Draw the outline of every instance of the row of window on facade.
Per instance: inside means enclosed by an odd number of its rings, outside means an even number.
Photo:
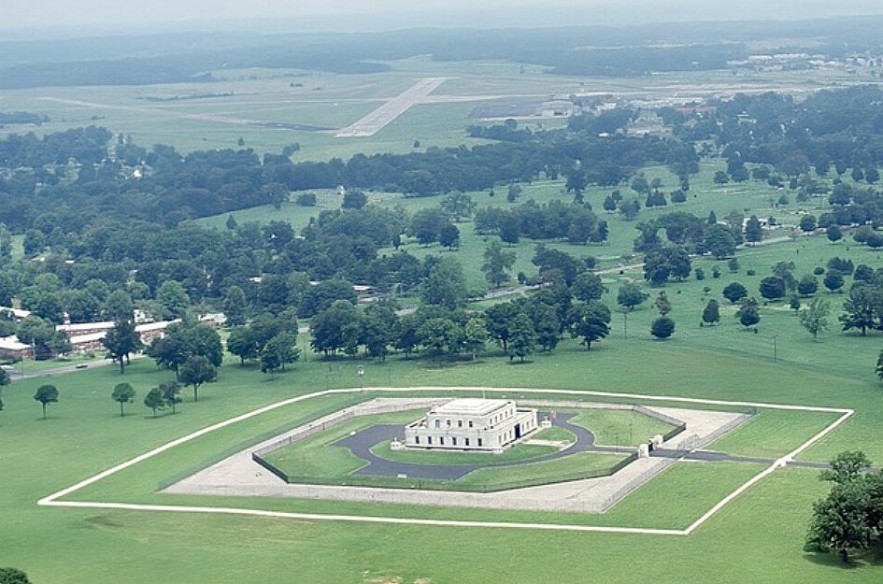
[[[445,444],[445,436],[438,436],[437,445],[444,446]],[[469,437],[463,438],[464,442],[461,446],[467,447],[471,446],[470,439]],[[426,436],[426,445],[431,446],[434,444],[432,436]],[[451,437],[451,446],[458,446],[458,437]],[[414,441],[415,445],[421,445],[421,436],[415,436]],[[477,438],[477,447],[483,447],[483,438]]]
[[[437,419],[434,422],[435,429],[441,429],[441,420]],[[457,428],[463,428],[464,424],[463,420],[457,420]],[[448,428],[452,428],[452,421],[449,419],[445,421]],[[468,428],[473,428],[473,421],[469,419],[468,424]]]

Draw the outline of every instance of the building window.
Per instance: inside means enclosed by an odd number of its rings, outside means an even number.
[[[442,436],[440,437],[439,438],[439,445],[444,445],[444,437]]]
[[[462,428],[463,426],[463,422],[462,420],[458,420],[458,428]]]
[[[482,447],[483,445],[483,440],[482,438],[478,438],[478,447]]]
[[[449,429],[450,428],[452,424],[450,419],[449,419],[447,420],[446,421],[446,425]]]
[[[470,446],[470,438],[466,437],[468,438],[465,438],[465,446]]]
[[[420,444],[420,439],[419,435],[415,435],[415,444]]]
[[[469,428],[473,428],[473,421],[471,420],[468,421],[468,426]]]
[[[452,439],[452,444],[453,446],[457,446],[457,439],[458,438],[454,437]]]
[[[435,428],[438,429],[440,428],[440,420],[436,419],[434,423]]]

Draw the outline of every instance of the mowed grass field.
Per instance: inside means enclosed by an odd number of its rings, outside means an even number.
[[[574,570],[590,571],[610,582],[706,581],[710,573],[720,582],[744,582],[743,562],[749,562],[756,579],[772,573],[781,582],[853,581],[873,575],[873,565],[850,570],[805,555],[800,549],[811,502],[825,490],[815,472],[792,469],[779,471],[747,492],[689,538],[380,525],[119,511],[36,507],[37,499],[173,438],[256,407],[327,387],[353,386],[357,363],[310,361],[272,379],[251,368],[225,365],[219,383],[202,388],[200,403],[191,403],[188,392],[178,414],[153,418],[139,400],[122,419],[109,393],[121,377],[112,366],[53,379],[61,393],[60,402],[49,406],[49,420],[40,421],[40,405],[31,398],[41,380],[28,380],[5,388],[0,427],[5,446],[0,456],[6,487],[0,494],[5,528],[0,534],[3,563],[24,567],[37,582],[116,582],[123,573],[128,581],[232,582],[287,577],[294,572],[312,582],[373,582],[379,578],[444,582],[495,582],[501,573],[514,582],[558,582]],[[462,385],[488,379],[503,387],[548,387],[853,407],[859,414],[808,452],[806,459],[823,460],[846,448],[864,448],[876,462],[883,458],[878,424],[883,408],[872,373],[866,367],[847,377],[792,363],[763,361],[694,344],[649,342],[636,336],[627,340],[613,338],[589,352],[566,340],[553,355],[538,356],[527,366],[514,366],[498,356],[438,369],[416,359],[365,364],[365,386]],[[291,500],[174,496],[156,493],[160,487],[243,447],[362,398],[358,395],[318,398],[272,412],[178,447],[76,493],[71,499],[240,507],[304,512],[674,528],[684,528],[763,466],[741,464],[678,464],[602,516],[567,516]],[[736,437],[747,431],[746,443],[753,443],[758,435],[787,451],[793,441],[804,440],[832,420],[811,414],[791,439],[779,432],[794,425],[765,410],[754,421],[732,434],[733,452],[746,454]],[[141,400],[149,387],[170,377],[145,359],[135,363],[124,378],[135,386]],[[592,549],[592,554],[573,554],[574,547]],[[753,429],[768,417],[768,431]]]

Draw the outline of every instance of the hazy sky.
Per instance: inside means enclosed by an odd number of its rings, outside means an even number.
[[[623,24],[631,22],[732,19],[759,20],[768,18],[785,19],[854,14],[883,14],[883,3],[879,0],[744,0],[737,2],[715,2],[706,0],[4,0],[0,30],[44,28],[67,28],[72,35],[81,27],[110,29],[121,26],[150,26],[166,22],[175,23],[175,28],[235,27],[251,21],[277,22],[296,27],[298,22],[327,29],[354,30],[361,23],[371,29],[413,26],[541,26],[575,24]]]

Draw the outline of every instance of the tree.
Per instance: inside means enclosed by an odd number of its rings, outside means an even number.
[[[641,205],[637,198],[631,196],[630,198],[623,200],[619,203],[618,210],[619,214],[627,221],[631,221],[635,219],[639,213],[641,208]]]
[[[672,246],[652,251],[646,255],[643,268],[644,278],[650,282],[652,286],[659,286],[665,283],[671,277],[681,280],[689,276],[691,272],[691,264],[689,255],[683,247],[677,246]]]
[[[719,303],[715,299],[710,299],[703,311],[702,316],[702,322],[708,325],[713,326],[720,321]]]
[[[439,243],[446,248],[451,249],[459,247],[460,239],[460,232],[456,225],[449,223],[441,228],[439,235]]]
[[[775,276],[771,276],[763,279],[760,283],[759,289],[761,296],[768,300],[777,300],[785,297],[786,290],[785,282],[782,278]]]
[[[108,357],[119,363],[121,373],[125,373],[125,364],[129,362],[129,354],[139,352],[144,348],[139,334],[136,330],[133,320],[114,321],[114,326],[108,330],[101,342],[108,352]]]
[[[334,353],[342,349],[352,349],[358,346],[361,316],[357,308],[347,301],[339,300],[312,318],[310,326],[312,336],[311,345],[315,352],[321,352],[325,354]],[[269,364],[276,366],[269,369],[271,371],[283,364],[275,360],[276,353],[269,352]],[[261,350],[262,362],[264,354]]]
[[[198,388],[205,383],[215,382],[217,379],[217,369],[204,355],[195,355],[190,357],[181,365],[179,373],[179,379],[185,387],[189,386],[193,386],[194,402],[198,402]]]
[[[464,350],[470,354],[473,361],[477,354],[484,350],[486,343],[488,339],[487,324],[484,317],[476,315],[469,318],[464,327],[462,343]]]
[[[116,385],[112,393],[112,399],[120,404],[120,413],[121,417],[124,416],[124,405],[133,401],[136,394],[135,391],[129,383],[123,382]]]
[[[245,294],[242,288],[233,284],[227,290],[225,294],[222,306],[226,319],[226,326],[231,327],[244,325],[246,321],[246,316],[247,302]]]
[[[760,318],[759,309],[756,301],[753,297],[749,299],[743,299],[742,304],[736,315],[742,325],[747,328],[756,325],[760,322]]]
[[[54,385],[47,385],[49,384],[40,386],[34,396],[35,400],[42,404],[43,419],[46,419],[46,406],[50,403],[57,403],[58,401],[59,393],[57,389]]]
[[[607,306],[598,300],[574,306],[569,315],[569,327],[572,337],[582,337],[581,344],[586,345],[587,350],[591,350],[591,344],[607,337],[610,331],[611,312]]]
[[[880,354],[879,354],[876,366],[876,372],[879,378],[883,381],[883,352],[882,350]]]
[[[172,409],[172,414],[176,414],[176,405],[182,402],[180,395],[181,386],[175,381],[167,383],[159,384],[159,390],[164,404]]]
[[[675,324],[673,320],[666,316],[662,316],[653,321],[651,327],[651,334],[659,340],[666,340],[675,332]]]
[[[451,310],[455,309],[465,302],[467,295],[465,279],[461,265],[455,258],[446,257],[435,261],[421,286],[421,299],[427,304],[442,306]]]
[[[815,231],[817,226],[816,217],[810,214],[802,216],[799,222],[799,227],[802,231],[807,233]]]
[[[509,272],[514,264],[516,259],[516,252],[509,250],[505,250],[500,242],[495,240],[491,242],[485,250],[483,256],[484,260],[481,269],[484,273],[487,280],[493,288],[498,288],[510,278]]]
[[[104,318],[111,321],[134,321],[134,307],[131,296],[125,290],[116,290],[108,295],[102,304],[101,311]]]
[[[0,568],[0,584],[32,584],[25,572],[22,571],[15,568]]]
[[[845,313],[839,317],[843,330],[860,329],[863,336],[865,336],[867,329],[877,327],[880,318],[883,313],[883,291],[877,287],[862,283],[857,283],[852,286],[843,307]]]
[[[853,480],[843,483],[836,483],[828,497],[813,504],[813,516],[807,537],[806,548],[812,551],[829,552],[836,553],[844,563],[849,561],[850,554],[866,549],[870,546],[874,538],[875,527],[868,522],[868,511],[871,505],[868,489],[862,481]]]
[[[150,389],[144,400],[144,404],[153,411],[153,416],[157,417],[157,410],[165,408],[166,403],[163,397],[162,391],[157,387],[155,387]]]
[[[654,303],[661,316],[664,317],[671,312],[672,306],[670,300],[669,300],[665,291],[660,291]]]
[[[799,281],[797,285],[797,291],[802,296],[811,296],[817,292],[818,288],[818,280],[813,274],[805,274]]]
[[[513,321],[511,326],[508,347],[507,351],[511,362],[517,356],[522,364],[526,357],[533,352],[537,341],[537,336],[530,318],[522,312],[517,315]]]
[[[802,309],[799,313],[800,324],[813,335],[813,340],[817,340],[818,334],[828,328],[828,318],[830,311],[830,303],[826,300],[816,297],[811,302],[807,308]]]
[[[733,304],[748,296],[748,292],[744,285],[738,282],[734,282],[727,285],[722,291],[722,295]]]
[[[385,361],[390,348],[394,344],[400,333],[401,322],[396,312],[398,306],[396,302],[391,300],[380,300],[369,305],[365,310],[362,318],[359,343],[365,346],[367,354],[372,357],[378,357]]]
[[[617,303],[629,312],[649,298],[649,294],[645,293],[638,285],[630,283],[625,283],[619,289],[617,295]]]
[[[268,341],[261,353],[262,361],[262,365],[265,361],[264,356],[272,354],[270,361],[278,365],[278,368],[284,371],[287,364],[296,362],[299,358],[300,351],[296,347],[297,337],[295,333],[289,332],[280,332]]]
[[[746,223],[744,228],[746,241],[754,243],[762,240],[763,236],[763,231],[761,223],[756,215],[752,215]]]
[[[445,197],[440,204],[440,208],[452,218],[456,222],[460,222],[462,218],[471,216],[476,206],[476,204],[470,196],[460,191],[456,191]],[[509,189],[511,193],[513,188],[521,189],[515,185],[511,185]]]
[[[417,335],[429,355],[437,357],[441,366],[443,356],[457,348],[460,337],[456,323],[448,318],[430,318],[419,327],[417,331]]]
[[[840,272],[834,271],[828,271],[823,281],[824,286],[832,293],[842,289],[844,282],[843,276]]]
[[[490,337],[494,339],[506,352],[508,345],[512,323],[520,310],[513,302],[494,304],[485,311],[486,327]]]
[[[840,228],[837,224],[831,224],[826,230],[826,236],[828,240],[832,243],[836,243],[837,241],[841,240],[843,236],[842,232]]]
[[[736,252],[737,244],[736,238],[730,228],[724,225],[715,223],[708,226],[705,230],[702,245],[702,249],[712,254],[715,258],[720,260],[732,255]]]
[[[233,329],[228,336],[226,344],[228,352],[239,357],[241,361],[241,365],[244,366],[246,360],[258,358],[260,352],[260,348],[257,342],[255,333],[248,327],[240,326]]]
[[[584,302],[589,302],[595,300],[599,300],[607,290],[599,276],[588,272],[585,272],[578,275],[572,286],[572,292],[574,297],[578,300]]]
[[[344,194],[341,206],[344,209],[362,209],[367,203],[367,196],[360,190],[349,190]]]
[[[212,365],[219,368],[223,359],[223,346],[217,331],[205,324],[176,323],[167,327],[165,337],[155,339],[146,350],[147,355],[154,359],[159,366],[175,371],[177,377],[181,366],[192,356],[201,355],[206,357]]]
[[[190,298],[181,283],[175,280],[167,280],[161,285],[156,294],[156,300],[160,310],[160,318],[164,320],[170,320],[184,317],[190,305]]]
[[[849,482],[858,478],[864,473],[871,469],[871,461],[863,451],[843,451],[836,456],[829,463],[830,469],[823,470],[820,476],[821,480],[842,484]]]

